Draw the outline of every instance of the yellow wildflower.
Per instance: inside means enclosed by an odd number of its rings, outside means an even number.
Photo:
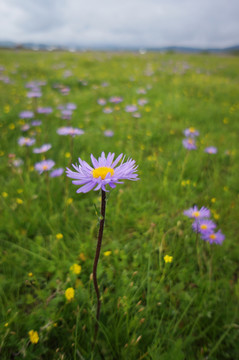
[[[57,240],[61,240],[63,238],[63,234],[59,233],[57,235],[56,233],[56,238]]]
[[[2,192],[2,197],[6,198],[7,196],[8,198],[8,193],[6,192]]]
[[[33,275],[32,271],[31,273],[30,271],[28,274],[29,277],[32,277]]]
[[[17,189],[17,193],[20,194],[23,192],[23,189]]]
[[[105,251],[104,253],[104,257],[105,255],[106,257],[111,255],[112,251]]]
[[[10,126],[8,126],[10,130],[14,130],[15,129],[15,125],[12,123],[10,124],[8,125]]]
[[[17,198],[16,201],[16,203],[20,205],[23,204],[23,200],[19,198]]]
[[[66,202],[67,204],[68,205],[72,204],[73,200],[72,198],[68,198]]]
[[[0,156],[4,156],[4,151],[0,151]]]
[[[81,266],[75,263],[76,264],[73,264],[70,268],[70,269],[74,274],[79,275],[81,271]]]
[[[28,332],[30,339],[31,343],[33,344],[37,344],[39,340],[39,336],[37,331],[31,330]]]
[[[86,261],[86,255],[85,257],[84,253],[80,253],[79,257],[82,261]]]
[[[65,155],[66,158],[70,158],[71,157],[71,153],[70,152],[66,152]]]
[[[71,287],[69,288],[67,288],[65,292],[65,296],[68,301],[70,301],[75,298],[74,297],[75,290]]]
[[[211,201],[213,203],[217,202],[216,201],[216,198],[212,198]]]
[[[8,327],[9,323],[8,322],[4,324],[4,327]]]
[[[173,257],[168,255],[165,255],[164,258],[165,263],[171,263],[173,261]]]

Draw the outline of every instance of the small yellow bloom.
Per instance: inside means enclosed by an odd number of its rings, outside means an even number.
[[[73,200],[72,198],[68,198],[66,202],[67,204],[68,205],[72,204]]]
[[[223,190],[226,192],[230,189],[226,186],[224,186]]]
[[[212,198],[211,201],[213,203],[217,202],[216,201],[216,198]]]
[[[10,106],[9,105],[5,105],[4,108],[4,113],[7,113],[5,114],[9,113],[10,109]]]
[[[70,301],[74,298],[75,290],[71,287],[69,288],[67,288],[65,292],[65,296],[68,301]]]
[[[4,156],[4,151],[0,151],[0,156]]]
[[[9,128],[10,130],[14,130],[15,128],[15,126],[12,122],[10,125],[9,123]]]
[[[70,268],[70,269],[74,274],[79,275],[81,272],[81,266],[75,263],[76,264],[73,264]]]
[[[59,233],[57,235],[56,233],[56,238],[57,240],[61,240],[63,238],[63,234]]]
[[[106,257],[111,255],[112,251],[105,251],[104,253],[104,257],[105,255]]]
[[[145,148],[145,147],[142,143],[140,146],[141,151],[142,150],[146,149]]]
[[[146,113],[147,112],[151,112],[151,107],[147,106],[145,108]]]
[[[4,324],[4,327],[8,327],[9,323],[8,322]]]
[[[16,203],[20,205],[23,204],[23,200],[19,198],[17,198],[16,201]]]
[[[30,166],[29,169],[30,173],[31,172],[34,170],[34,166]]]
[[[224,118],[223,121],[224,124],[228,124],[229,120],[228,118]]]
[[[70,152],[66,152],[65,155],[66,158],[70,158],[71,157],[71,153]]]
[[[31,343],[33,344],[37,344],[39,340],[39,336],[37,331],[31,330],[28,332],[30,339]]]
[[[133,136],[129,135],[126,137],[130,140],[133,138],[131,137]]]
[[[168,255],[165,255],[164,258],[165,263],[171,263],[173,261],[173,257]]]
[[[32,277],[33,275],[32,271],[31,273],[30,271],[28,274],[29,277]]]
[[[23,192],[23,189],[17,189],[17,193],[20,194]]]
[[[215,212],[214,215],[213,215],[216,220],[217,220],[221,217],[220,216],[219,214]]]
[[[8,193],[6,192],[2,192],[2,197],[7,198],[8,197]]]
[[[174,135],[175,133],[175,131],[174,130],[170,130],[170,135]]]

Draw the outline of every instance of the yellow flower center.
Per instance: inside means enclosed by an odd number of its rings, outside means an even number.
[[[43,165],[43,170],[48,170],[48,166],[47,165]]]
[[[95,169],[92,172],[92,174],[94,178],[99,178],[100,176],[103,181],[109,172],[110,173],[112,177],[114,173],[114,169],[110,167],[99,167]]]
[[[200,213],[197,211],[196,211],[192,213],[192,216],[195,217],[199,217]]]
[[[193,144],[193,139],[188,139],[188,143],[191,144]]]
[[[202,226],[201,224],[201,229],[204,230],[208,229],[207,228],[207,225],[203,224]]]
[[[189,130],[192,134],[193,133],[195,132],[195,128],[194,127],[190,127]]]
[[[211,238],[209,239],[215,240],[216,239],[216,235],[215,234],[211,234],[209,237]]]

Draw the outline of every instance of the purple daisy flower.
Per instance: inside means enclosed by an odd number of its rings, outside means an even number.
[[[114,132],[111,130],[105,130],[104,132],[104,136],[109,137],[113,137],[114,136]]]
[[[63,109],[62,111],[61,109],[62,119],[69,120],[71,119],[72,114],[72,110],[68,109]]]
[[[26,124],[21,127],[21,131],[23,131],[24,132],[29,130],[30,129],[30,125],[28,124]]]
[[[39,90],[41,89],[33,89],[27,93],[27,97],[30,98],[40,98],[42,95],[41,91]]]
[[[212,231],[216,228],[216,224],[211,220],[207,219],[199,219],[201,220],[196,220],[192,225],[193,230],[196,232],[201,232],[199,233],[203,234],[210,232],[214,232]]]
[[[12,163],[14,167],[21,167],[19,166],[23,165],[24,161],[21,159],[14,159]]]
[[[125,111],[131,113],[132,112],[136,112],[138,110],[137,106],[133,105],[128,105],[125,107]]]
[[[95,191],[101,189],[106,192],[105,186],[108,184],[111,188],[115,188],[117,183],[123,183],[118,180],[122,180],[126,179],[135,181],[138,180],[137,167],[134,160],[130,159],[124,162],[125,157],[121,154],[114,160],[115,153],[109,153],[106,158],[104,151],[97,161],[93,155],[91,155],[92,167],[86,162],[78,158],[80,165],[72,165],[76,171],[71,171],[68,167],[66,172],[68,177],[77,180],[71,181],[75,185],[84,185],[77,190],[77,193],[84,193],[88,192],[94,188]],[[121,160],[120,165],[116,166]]]
[[[121,103],[123,100],[123,98],[118,96],[112,96],[111,98],[110,96],[109,102],[116,104]]]
[[[31,122],[31,125],[34,126],[40,126],[42,123],[43,122],[39,120],[35,120]]]
[[[36,169],[39,173],[40,174],[44,173],[43,172],[51,170],[51,169],[55,164],[56,163],[52,160],[44,160],[35,164],[35,171]]]
[[[203,234],[202,235],[202,239],[209,242],[210,244],[214,244],[213,243],[221,245],[225,238],[225,236],[220,230],[216,232],[210,232]]]
[[[39,153],[42,153],[47,152],[50,148],[51,150],[52,145],[50,144],[45,144],[43,145],[39,148],[35,148],[34,147],[33,152],[37,154]]]
[[[60,135],[69,135],[73,136],[80,135],[84,134],[84,131],[80,129],[71,127],[62,127],[58,129],[57,132]]]
[[[139,105],[142,106],[146,105],[148,102],[148,100],[141,98],[143,99],[139,99],[138,102]]]
[[[212,146],[205,148],[204,152],[211,154],[216,154],[217,152],[217,148]]]
[[[196,143],[195,145],[195,140],[192,138],[186,138],[185,140],[184,138],[182,142],[185,149],[186,148],[188,150],[196,150],[197,148]]]
[[[104,113],[107,114],[114,112],[113,111],[113,109],[109,107],[105,107],[103,110]]]
[[[20,137],[18,140],[18,144],[21,146],[32,146],[35,142],[36,140],[33,138],[24,137]]]
[[[49,114],[53,112],[51,111],[53,111],[51,107],[38,107],[37,112],[40,114]]]
[[[184,132],[183,132],[186,137],[192,137],[199,136],[199,132],[193,127],[191,127],[186,129],[185,128]]]
[[[50,173],[50,177],[58,177],[62,175],[64,171],[64,169],[63,168],[59,168],[54,170]]]
[[[193,206],[193,207],[189,209],[184,211],[184,215],[185,215],[191,218],[198,219],[206,218],[210,217],[210,210],[205,207],[203,207],[199,210],[197,206]]]
[[[71,110],[75,110],[77,108],[76,104],[72,103],[68,103],[66,106],[66,109]]]
[[[131,115],[135,118],[140,118],[141,116],[142,115],[138,112],[136,112]]]
[[[102,98],[99,98],[97,101],[98,104],[102,106],[104,106],[106,104],[106,100]]]
[[[26,118],[32,118],[34,115],[32,111],[31,111],[25,110],[27,111],[22,111],[19,115],[19,117],[23,119]]]

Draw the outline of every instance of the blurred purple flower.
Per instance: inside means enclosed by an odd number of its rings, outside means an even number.
[[[184,138],[182,142],[185,149],[186,148],[188,150],[196,150],[197,148],[196,143],[195,145],[195,140],[192,138],[186,138],[185,140]]]
[[[189,209],[184,211],[184,215],[185,215],[191,218],[198,219],[206,218],[210,217],[210,210],[205,207],[202,207],[200,210],[196,205]]]
[[[63,168],[59,168],[54,170],[50,173],[50,177],[58,177],[62,175],[64,171],[64,169]]]
[[[214,231],[212,230],[216,228],[216,224],[211,220],[207,219],[198,219],[200,220],[196,220],[192,225],[193,230],[196,232],[200,232],[202,234],[209,233],[207,232],[212,232]]]
[[[138,112],[136,112],[131,115],[135,118],[141,118],[141,114]]]
[[[69,135],[73,136],[80,135],[84,134],[84,131],[80,129],[71,127],[62,127],[58,129],[57,132],[60,135]]]
[[[184,132],[183,132],[186,137],[192,137],[199,136],[199,132],[193,127],[191,127],[186,129],[185,128]]]
[[[100,97],[97,101],[97,102],[99,105],[104,106],[107,102],[105,99],[101,98]]]
[[[118,96],[112,96],[111,98],[110,96],[109,102],[112,103],[117,104],[122,102],[123,100],[123,98]]]
[[[39,148],[35,148],[33,149],[33,153],[37,153],[35,154],[47,152],[48,150],[52,148],[52,145],[50,144],[45,144],[43,145]]]
[[[52,160],[43,160],[43,161],[36,163],[34,167],[35,167],[35,171],[36,169],[39,173],[40,174],[46,171],[52,170],[51,169],[55,164],[56,163]]]
[[[51,111],[53,111],[51,107],[38,107],[37,112],[40,114],[49,114],[53,112]]]
[[[20,137],[18,140],[18,144],[21,146],[32,146],[35,142],[36,140],[33,138],[24,137]]]
[[[76,104],[72,103],[67,103],[66,108],[66,109],[71,110],[75,110],[77,108]]]
[[[208,153],[209,154],[216,154],[218,150],[217,149],[216,147],[211,146],[206,148],[205,148],[204,152]]]
[[[216,232],[211,232],[203,234],[202,235],[202,239],[209,242],[210,244],[214,244],[213,243],[221,245],[225,238],[225,236],[220,230]]]
[[[113,109],[109,107],[105,107],[103,110],[104,113],[107,114],[114,112],[113,111]]]
[[[33,120],[31,123],[32,126],[40,126],[42,123],[42,121],[38,120]]]
[[[29,130],[30,129],[30,125],[29,124],[25,124],[21,127],[21,131],[23,131],[24,132]]]
[[[138,110],[137,106],[133,105],[128,105],[125,107],[125,111],[131,113],[132,112],[136,112]]]
[[[25,110],[27,111],[22,111],[19,115],[19,117],[23,119],[26,118],[32,118],[34,115],[35,114],[31,111]]]
[[[141,98],[143,99],[139,99],[138,102],[139,105],[142,106],[146,105],[148,102],[148,100]]]
[[[111,130],[105,130],[104,132],[104,136],[109,137],[113,137],[114,136],[114,132]]]

